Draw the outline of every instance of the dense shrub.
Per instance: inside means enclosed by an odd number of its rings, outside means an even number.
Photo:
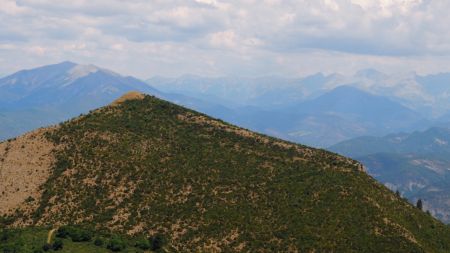
[[[150,238],[151,244],[151,250],[155,251],[159,250],[164,246],[165,242],[164,237],[161,235],[155,235],[154,237]]]
[[[52,246],[52,249],[56,251],[61,250],[63,247],[63,242],[62,240],[58,238],[59,239],[56,239]]]
[[[143,239],[141,239],[136,242],[135,247],[136,247],[143,250],[147,250],[151,248],[151,244],[149,240]]]
[[[69,233],[67,228],[68,227],[65,226],[61,227],[57,230],[56,235],[56,237],[63,238],[67,238]]]
[[[112,238],[108,243],[107,248],[112,251],[115,252],[121,251],[125,249],[126,247],[126,243],[121,239],[117,237],[116,238]]]
[[[83,242],[90,241],[92,237],[90,232],[83,230],[77,230],[69,236],[71,237],[71,238],[73,242]]]
[[[10,235],[9,231],[5,229],[3,229],[2,231],[1,229],[0,236],[0,242],[5,242],[9,239]]]
[[[63,226],[58,229],[56,236],[60,238],[66,238],[70,237],[71,238],[73,242],[81,242],[90,241],[92,237],[92,235],[90,231],[78,227],[72,226]]]
[[[43,251],[49,251],[51,249],[51,245],[47,243],[42,246]]]
[[[103,240],[102,239],[97,237],[96,239],[95,237],[94,244],[94,245],[99,246],[103,246]]]

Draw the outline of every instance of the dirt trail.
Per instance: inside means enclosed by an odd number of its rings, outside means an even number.
[[[47,243],[50,244],[51,244],[51,240],[54,233],[57,229],[58,228],[54,228],[52,229],[48,232]]]

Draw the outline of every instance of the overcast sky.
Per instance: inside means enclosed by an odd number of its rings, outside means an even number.
[[[446,0],[233,0],[194,0],[190,1],[158,0],[0,0],[0,74],[5,75],[17,70],[68,60],[81,63],[91,63],[126,74],[144,78],[157,75],[176,76],[188,73],[208,76],[229,75],[257,76],[272,75],[300,76],[316,72],[332,72],[351,73],[363,68],[375,68],[385,72],[412,71],[423,73],[450,71],[450,1]]]

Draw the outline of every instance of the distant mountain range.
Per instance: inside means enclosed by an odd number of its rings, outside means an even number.
[[[98,107],[109,103],[125,92],[132,90],[140,90],[152,94],[158,94],[158,92],[145,83],[132,77],[124,77],[116,73],[91,65],[80,65],[70,62],[64,62],[59,64],[51,65],[29,70],[24,70],[0,79],[0,139],[9,138],[38,127],[56,123]]]
[[[450,221],[450,129],[446,128],[439,128],[435,127],[422,132],[391,134],[384,137],[360,137],[337,144],[328,149],[358,160],[364,164],[368,172],[378,180],[393,190],[397,190],[413,202],[420,198],[424,200],[425,207],[434,215],[447,223]]]
[[[357,88],[366,85],[339,85],[347,78],[336,74],[327,76],[320,74],[298,79],[289,79],[278,77],[254,78],[203,78],[192,76],[184,76],[178,79],[162,78],[151,78],[147,83],[132,77],[126,77],[105,69],[91,65],[79,65],[70,61],[29,70],[24,70],[0,79],[0,96],[4,99],[0,100],[0,139],[12,137],[37,127],[53,124],[109,103],[125,91],[135,90],[157,96],[250,129],[285,139],[318,147],[326,147],[341,141],[364,135],[372,135],[379,136],[394,132],[419,130],[424,129],[431,124],[428,119],[419,113],[390,98],[370,93]],[[375,71],[366,71],[356,74],[361,80],[379,80],[385,76]],[[440,124],[446,124],[444,119]]]
[[[419,75],[413,72],[393,75],[388,75],[372,69],[364,69],[352,75],[331,74],[327,75],[320,73],[301,78],[266,77],[258,78],[232,78],[228,77],[216,78],[205,78],[197,76],[184,76],[177,78],[152,78],[146,81],[158,90],[180,93],[205,100],[212,99],[212,102],[238,106],[252,106],[270,110],[276,107],[284,107],[317,97],[337,87],[345,85],[354,87],[372,94],[387,97],[406,106],[411,109],[420,112],[423,116],[436,118],[450,110],[450,73],[443,73],[431,75]]]
[[[397,131],[408,131],[425,128],[429,122],[418,113],[411,110],[402,105],[387,98],[371,94],[349,86],[341,86],[315,98],[282,108],[264,109],[253,106],[224,110],[220,112],[209,112],[212,115],[250,129],[296,142],[318,147],[325,147],[347,139],[363,135],[382,135]]]
[[[142,81],[130,76],[123,76],[114,72],[92,65],[82,65],[71,62],[63,62],[58,64],[50,65],[28,70],[23,70],[0,79],[0,140],[13,137],[36,128],[57,123],[99,107],[109,104],[123,93],[134,90],[153,95],[193,107],[202,107],[206,112],[210,108],[214,108],[214,111],[220,111],[213,105],[206,104],[199,100],[180,95],[160,92]]]
[[[372,69],[360,70],[352,76],[345,76],[338,74],[325,75],[320,73],[303,78],[266,77],[262,78],[204,78],[196,76],[183,76],[179,78],[151,78],[146,82],[161,91],[184,94],[228,109],[217,112],[210,110],[209,114],[249,128],[258,131],[294,141],[318,147],[326,147],[347,139],[365,135],[382,136],[389,133],[406,132],[426,129],[433,126],[450,126],[450,102],[448,98],[450,93],[450,74],[442,74],[421,76],[414,73],[395,75],[387,75]],[[314,113],[303,108],[314,109]],[[202,111],[201,106],[194,109]]]

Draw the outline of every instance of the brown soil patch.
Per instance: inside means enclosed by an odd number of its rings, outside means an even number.
[[[126,101],[131,100],[141,100],[145,98],[145,96],[144,94],[137,91],[131,91],[124,94],[124,95],[114,101],[109,105],[114,106],[116,106]]]
[[[405,238],[411,242],[415,244],[419,244],[412,233],[408,230],[399,224],[396,223],[385,217],[384,219],[383,217],[383,222],[387,225],[391,226],[398,230],[400,234],[401,235]]]
[[[6,141],[0,144],[0,215],[10,214],[19,208],[28,209],[35,207],[40,199],[41,193],[40,186],[46,182],[50,174],[51,169],[55,159],[52,153],[55,147],[53,143],[47,140],[43,133],[53,130],[49,128],[41,128],[12,140]]]

